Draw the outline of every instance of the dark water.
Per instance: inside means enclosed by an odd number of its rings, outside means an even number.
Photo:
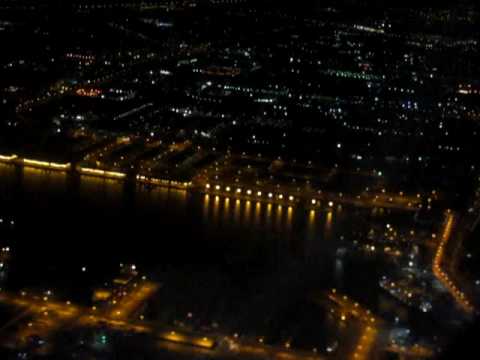
[[[255,276],[261,276],[293,264],[319,264],[328,269],[335,269],[335,260],[332,256],[337,246],[335,233],[346,221],[345,210],[336,210],[330,213],[322,211],[311,212],[304,209],[189,193],[179,190],[157,188],[150,190],[122,182],[91,177],[79,177],[62,173],[0,164],[0,214],[15,217],[16,224],[9,282],[12,287],[48,286],[72,289],[97,284],[114,276],[120,263],[134,263],[142,270],[149,272],[174,266],[188,266],[193,272],[197,268],[214,265],[221,269],[225,267],[238,272],[247,271]],[[80,271],[84,265],[88,268],[86,272]]]

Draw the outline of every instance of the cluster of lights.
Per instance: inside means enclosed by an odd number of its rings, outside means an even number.
[[[386,30],[382,29],[371,27],[366,26],[362,25],[354,25],[354,28],[357,30],[368,32],[383,34],[386,32],[384,31]]]
[[[101,95],[102,91],[99,89],[87,89],[81,88],[75,91],[78,96],[85,97],[97,97]]]
[[[27,159],[20,159],[21,162],[26,166],[44,168],[54,170],[61,170],[65,171],[71,169],[71,163],[59,163]],[[143,182],[147,182],[156,185],[162,185],[170,187],[174,187],[187,188],[191,186],[192,182],[178,182],[178,181],[150,178],[141,175],[137,175],[136,180]],[[126,174],[125,173],[109,171],[91,168],[79,167],[79,171],[84,174],[109,178],[125,178]],[[0,155],[0,162],[12,162],[20,158],[16,155]]]
[[[275,199],[282,200],[286,199],[290,202],[294,202],[296,200],[295,196],[291,195],[285,195],[281,193],[277,194],[270,192],[264,193],[261,191],[254,192],[252,189],[247,189],[245,190],[239,187],[235,189],[227,185],[223,190],[228,193],[233,192],[239,195],[244,193],[248,196],[255,196],[259,198],[266,197],[271,200]],[[214,185],[207,183],[204,188],[208,191],[213,190],[217,191],[222,191],[222,186],[220,185]],[[315,198],[311,198],[310,202],[312,206],[316,206],[320,204],[320,200]],[[335,204],[333,201],[329,201],[327,204],[329,208],[333,208]]]
[[[215,341],[207,337],[203,337],[199,338],[194,337],[174,331],[170,331],[159,335],[160,337],[165,340],[177,343],[181,343],[202,348],[211,349],[215,346]]]
[[[111,178],[125,178],[126,174],[124,173],[108,171],[97,169],[88,168],[84,168],[80,167],[79,169],[81,173],[88,175],[98,176],[102,177]]]
[[[68,53],[64,56],[66,56],[66,58],[76,59],[83,60],[91,60],[89,61],[95,60],[95,56],[93,55],[85,55],[72,53]]]
[[[29,159],[19,159],[17,155],[0,155],[0,161],[7,162],[12,162],[16,160],[20,160],[25,166],[39,167],[44,168],[56,170],[66,170],[70,169],[70,163],[60,163],[41,161]]]
[[[471,84],[468,84],[464,85],[459,85],[459,88],[458,93],[460,94],[467,95],[476,94],[480,94],[480,89],[476,88],[473,88]]]
[[[16,155],[10,155],[8,156],[4,155],[0,155],[0,161],[9,162],[10,162],[18,158],[18,156]]]
[[[70,163],[60,164],[61,163],[47,162],[28,159],[23,159],[23,161],[24,165],[44,168],[56,170],[66,170],[70,169]]]
[[[147,177],[143,175],[137,175],[136,177],[137,181],[150,184],[153,185],[169,187],[175,187],[183,189],[190,187],[193,184],[190,182],[181,182],[172,180]]]
[[[384,276],[382,280],[380,281],[380,285],[392,295],[397,298],[411,305],[413,304],[410,301],[413,297],[414,294],[410,291],[406,289],[402,289],[400,284],[396,284],[395,282],[387,280],[388,279]],[[426,312],[430,309],[426,308],[422,308],[422,311]]]
[[[343,78],[347,78],[361,80],[375,81],[379,81],[382,80],[382,76],[380,76],[369,74],[355,72],[347,71],[342,71],[329,69],[323,72],[327,75]]]

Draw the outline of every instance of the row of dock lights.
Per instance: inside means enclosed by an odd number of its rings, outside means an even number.
[[[253,191],[251,189],[247,189],[245,192],[248,196],[252,196],[253,195]],[[274,194],[270,192],[266,194],[269,199],[274,199]],[[227,192],[231,192],[232,190],[231,186],[226,186],[224,190]],[[295,196],[291,195],[287,197],[289,201],[295,201]],[[216,184],[214,188],[217,192],[221,190],[221,186]],[[240,194],[244,191],[240,188],[235,189],[235,193]],[[285,199],[283,194],[279,194],[275,196],[281,200]],[[262,197],[263,194],[262,191],[257,191],[256,194],[258,197]],[[206,189],[208,190],[212,189],[212,185],[210,184],[206,184]],[[316,204],[316,199],[315,202]]]
[[[275,197],[280,200],[282,200],[286,197],[282,194],[278,194],[276,195],[271,192],[270,192],[265,195],[269,198],[267,199],[272,199]],[[316,205],[320,203],[319,200],[315,199],[311,199],[311,205]],[[252,196],[253,195],[253,191],[251,189],[247,189],[245,192],[248,196]],[[287,200],[291,202],[295,201],[295,197],[293,195],[289,195]],[[224,190],[226,191],[224,192],[231,192],[232,190],[231,186],[226,186]],[[244,191],[240,188],[237,188],[235,191],[236,194],[240,194]],[[205,187],[208,191],[212,189],[212,185],[207,183]],[[215,185],[214,190],[219,191],[223,188],[219,185]],[[256,192],[257,197],[262,197],[263,194],[261,190]],[[329,201],[328,204],[329,207],[333,207],[334,205],[333,201]]]

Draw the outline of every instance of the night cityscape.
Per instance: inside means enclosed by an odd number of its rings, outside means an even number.
[[[448,1],[309,0],[0,0],[0,359],[158,360],[365,360],[478,359],[480,287],[480,2],[473,0]]]

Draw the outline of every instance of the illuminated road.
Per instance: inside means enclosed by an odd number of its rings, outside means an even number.
[[[338,294],[336,290],[332,289],[328,296],[330,300],[339,306],[341,314],[340,315],[342,320],[345,321],[349,315],[360,322],[362,329],[357,343],[352,353],[349,357],[349,359],[356,360],[365,360],[369,358],[369,356],[375,345],[379,331],[380,320],[371,313],[370,310],[364,308],[357,303],[348,298],[347,296]]]
[[[32,297],[23,292],[21,296],[15,297],[2,293],[0,296],[0,301],[21,308],[26,308],[25,313],[32,316],[32,320],[25,326],[20,328],[15,337],[17,343],[26,344],[31,336],[39,334],[42,338],[46,338],[66,324],[74,320],[80,313],[80,308],[69,303],[62,303],[50,300],[48,296],[40,297],[38,296]],[[15,320],[20,321],[24,317],[19,315]]]
[[[113,307],[109,312],[108,317],[117,320],[127,320],[132,314],[136,310],[157,291],[159,287],[157,284],[150,282],[145,282],[134,287],[136,288],[125,296],[123,296],[119,301],[113,300],[116,302]]]
[[[442,269],[446,247],[449,240],[450,240],[456,220],[454,215],[448,211],[444,224],[441,237],[432,262],[432,271],[435,276],[445,287],[450,293],[458,305],[466,312],[470,314],[473,313],[474,309],[472,303],[468,300],[466,296],[454,283],[450,278],[446,271]]]
[[[266,345],[256,344],[252,341],[244,340],[241,342],[235,342],[232,341],[231,347],[235,349],[237,354],[248,356],[255,356],[260,358],[273,359],[312,360],[320,360],[325,359],[324,357],[313,353],[309,353],[306,351],[296,351],[287,349],[280,346],[270,346]]]

